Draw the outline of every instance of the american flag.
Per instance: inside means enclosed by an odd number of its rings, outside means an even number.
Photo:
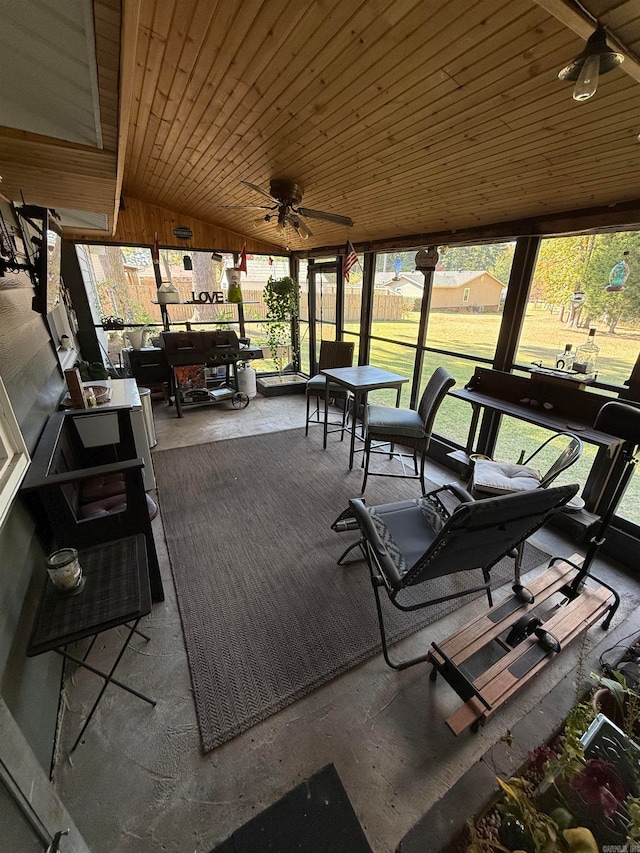
[[[350,241],[346,242],[343,270],[344,278],[347,283],[349,282],[349,275],[351,269],[358,260],[356,252]]]

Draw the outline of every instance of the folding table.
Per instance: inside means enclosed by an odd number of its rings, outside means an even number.
[[[144,534],[140,534],[79,550],[79,560],[85,581],[84,586],[77,594],[60,593],[48,580],[43,589],[27,649],[27,655],[32,656],[55,650],[65,658],[101,677],[104,683],[70,751],[76,749],[109,684],[114,684],[153,705],[155,701],[115,678],[114,673],[135,632],[149,641],[145,634],[137,630],[139,619],[151,611],[151,596]],[[111,668],[106,673],[86,661],[98,633],[126,624],[128,630],[123,644]],[[82,659],[68,651],[67,644],[93,636],[93,640]]]

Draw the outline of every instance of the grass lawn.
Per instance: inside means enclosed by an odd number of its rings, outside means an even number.
[[[421,389],[437,365],[443,364],[455,378],[458,386],[464,386],[472,375],[478,358],[493,359],[502,316],[498,313],[461,314],[433,312],[429,319],[427,346],[461,353],[456,357],[427,352],[425,356]],[[558,312],[551,313],[544,307],[531,304],[528,308],[516,360],[525,367],[535,361],[553,368],[557,352],[563,351],[566,343],[572,343],[574,349],[587,338],[587,330],[569,328],[559,321]],[[372,333],[389,341],[372,340],[370,363],[408,377],[413,375],[415,349],[400,344],[417,340],[419,314],[411,313],[401,322],[374,321]],[[601,348],[598,366],[599,380],[620,386],[629,377],[640,350],[640,331],[620,327],[615,335],[607,335],[602,324],[594,324],[598,330],[596,341]],[[523,449],[528,456],[551,434],[547,430],[504,416],[495,453],[497,459],[516,461]],[[436,419],[435,432],[465,446],[471,417],[471,406],[448,397],[441,406]],[[596,455],[596,447],[586,444],[581,459],[558,479],[558,483],[578,482],[583,487]],[[640,525],[640,476],[635,474],[620,507],[620,514]],[[377,402],[395,406],[395,390],[383,389],[369,395]],[[542,458],[537,457],[536,467],[546,469],[561,450],[553,445]],[[301,364],[308,365],[308,328],[302,324]],[[262,344],[263,330],[258,323],[247,330],[256,345]],[[408,406],[411,388],[409,381],[403,388],[401,405]],[[252,365],[260,370],[273,370],[272,362],[265,360]],[[319,335],[334,339],[333,327],[317,331]],[[349,323],[344,329],[356,336],[360,327]]]
[[[456,351],[472,359],[426,353],[421,388],[435,367],[442,364],[450,371],[460,386],[466,384],[474,370],[476,357],[493,358],[502,316],[498,313],[464,314],[433,313],[429,319],[427,346]],[[546,309],[532,306],[528,309],[518,352],[518,361],[524,365],[536,360],[549,367],[554,366],[556,353],[564,349],[565,343],[572,343],[574,348],[587,338],[585,329],[570,329]],[[598,331],[596,340],[601,349],[598,365],[599,380],[620,386],[630,374],[640,351],[640,331],[621,328],[614,336]],[[522,421],[504,417],[495,454],[498,459],[517,461],[522,449],[528,455],[550,435],[548,431]],[[435,432],[465,445],[471,415],[471,406],[447,397],[436,418]],[[370,363],[407,376],[412,376],[415,350],[393,343],[372,341]],[[372,334],[387,338],[405,341],[416,338],[418,315],[414,313],[401,322],[375,322]],[[577,482],[584,485],[595,456],[596,447],[586,444],[580,460],[560,478],[558,482]],[[640,477],[635,474],[620,507],[620,514],[640,524]],[[393,405],[395,401],[395,391],[376,392],[377,401]],[[540,462],[540,467],[545,468],[560,451],[553,449]],[[403,392],[402,405],[408,405],[410,389],[409,382]],[[357,327],[353,326],[349,330],[357,333]]]

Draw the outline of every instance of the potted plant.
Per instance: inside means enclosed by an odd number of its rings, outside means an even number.
[[[626,733],[629,737],[637,739],[640,735],[640,695],[637,690],[628,684],[624,672],[613,669],[608,677],[591,672],[591,676],[599,686],[593,697],[593,705],[595,710],[601,712]]]
[[[271,351],[271,357],[275,364],[279,375],[282,376],[282,348],[292,345],[292,323],[297,322],[299,309],[299,285],[289,276],[278,279],[269,278],[263,294],[267,309],[266,318],[268,322],[267,331],[267,341]],[[297,362],[297,353],[294,353],[294,362]]]
[[[529,754],[529,762],[523,767],[521,775],[505,780],[497,778],[502,795],[468,823],[471,844],[466,845],[466,853],[493,853],[511,851],[522,853],[596,853],[611,844],[611,849],[632,850],[639,837],[640,798],[636,797],[637,783],[632,769],[638,762],[632,755],[623,768],[615,757],[623,754],[619,748],[613,750],[610,731],[603,736],[604,752],[596,743],[598,717],[589,702],[578,702],[571,711],[561,733]],[[462,841],[455,849],[462,849]]]
[[[282,393],[286,390],[297,391],[304,391],[306,380],[297,374],[299,363],[298,338],[297,332],[299,312],[299,284],[290,277],[286,276],[278,279],[269,278],[263,292],[263,297],[267,307],[266,319],[267,323],[267,343],[278,375],[277,380],[280,389],[266,382],[267,377],[259,379],[258,384],[262,394]],[[291,346],[293,351],[294,374],[283,376],[284,365],[284,353]]]

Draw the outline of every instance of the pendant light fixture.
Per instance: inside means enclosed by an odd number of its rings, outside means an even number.
[[[573,93],[574,100],[580,102],[590,99],[595,93],[598,85],[599,75],[606,73],[622,63],[624,59],[623,54],[608,47],[606,40],[606,32],[603,26],[598,25],[595,31],[589,38],[584,50],[569,64],[560,70],[558,74],[559,79],[564,80],[576,81]]]

